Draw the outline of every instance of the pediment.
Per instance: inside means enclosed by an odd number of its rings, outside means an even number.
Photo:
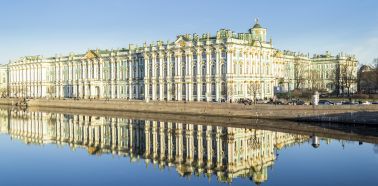
[[[97,52],[93,50],[89,50],[85,55],[84,58],[87,59],[91,59],[100,57],[100,56]]]
[[[283,57],[283,53],[281,51],[277,51],[274,55],[276,57]]]
[[[179,47],[185,47],[187,44],[187,38],[186,40],[183,36],[179,36],[175,42],[175,45]]]

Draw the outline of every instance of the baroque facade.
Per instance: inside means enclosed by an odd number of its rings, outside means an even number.
[[[254,129],[192,124],[175,122],[167,122],[151,120],[135,120],[127,118],[113,117],[104,117],[85,115],[75,115],[58,113],[28,112],[13,110],[0,110],[0,133],[8,134],[13,139],[17,139],[28,144],[36,144],[41,145],[48,144],[67,145],[73,150],[80,148],[87,150],[89,154],[110,154],[129,157],[133,162],[141,158],[148,165],[152,164],[162,169],[166,167],[175,167],[180,176],[205,175],[211,178],[214,174],[220,182],[231,182],[238,177],[250,179],[258,183],[265,182],[268,178],[268,168],[273,166],[276,156],[276,151],[280,149],[305,142],[309,140],[308,136]]]
[[[340,88],[332,79],[337,77],[329,76],[332,72],[330,67],[337,67],[345,61],[350,61],[349,67],[357,74],[357,60],[351,55],[317,55],[312,58],[304,54],[278,50],[273,47],[272,39],[267,40],[267,30],[260,25],[257,20],[255,25],[245,33],[237,33],[223,28],[214,35],[206,34],[201,35],[193,34],[179,35],[174,42],[168,42],[159,41],[153,44],[131,45],[127,48],[112,50],[90,50],[84,54],[76,54],[72,53],[67,56],[58,56],[47,58],[40,56],[27,56],[11,62],[7,65],[9,94],[10,97],[22,97],[43,98],[47,97],[93,99],[129,99],[181,101],[226,101],[241,98],[261,99],[273,97],[276,89],[311,88],[315,87],[333,91]]]

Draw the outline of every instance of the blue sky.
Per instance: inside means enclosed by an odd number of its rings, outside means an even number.
[[[274,46],[279,49],[296,51],[313,54],[331,51],[334,55],[341,51],[354,54],[359,58],[361,63],[370,63],[373,59],[378,57],[378,0],[321,0],[315,1],[293,0],[257,0],[194,0],[190,1],[166,0],[136,0],[132,1],[120,0],[0,0],[0,63],[4,64],[13,59],[28,55],[35,55],[52,56],[56,54],[66,55],[70,52],[83,53],[89,49],[102,48],[118,48],[127,47],[129,43],[141,44],[158,40],[168,40],[173,41],[178,34],[191,33],[214,33],[221,28],[228,28],[237,32],[246,32],[254,23],[254,19],[258,17],[262,26],[268,28],[268,37],[272,37]]]

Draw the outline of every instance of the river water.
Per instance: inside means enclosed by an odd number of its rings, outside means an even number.
[[[134,119],[122,116],[88,115],[33,111],[23,111],[8,109],[0,109],[0,176],[2,185],[181,185],[327,185],[378,185],[378,144],[364,142],[364,136],[358,141],[352,141],[319,136],[315,133],[310,135],[287,131],[257,129],[252,127],[247,128],[190,123],[184,123],[160,120]],[[365,138],[377,136],[373,133]]]

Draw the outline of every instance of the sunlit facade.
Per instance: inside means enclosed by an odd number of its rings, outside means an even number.
[[[337,88],[332,83],[328,66],[342,63],[341,57],[349,58],[352,63],[348,64],[353,70],[357,68],[357,60],[352,56],[319,57],[319,55],[310,58],[308,54],[304,54],[278,50],[273,47],[272,39],[267,40],[267,30],[260,25],[257,20],[255,25],[249,29],[247,33],[237,33],[223,28],[214,35],[206,34],[201,35],[193,34],[178,35],[174,42],[159,41],[153,44],[129,45],[129,47],[115,50],[90,50],[84,54],[76,54],[72,53],[67,56],[58,56],[47,58],[40,56],[31,56],[12,61],[8,64],[9,74],[9,96],[14,97],[28,97],[43,98],[54,97],[61,98],[102,99],[137,99],[149,101],[168,100],[183,101],[227,101],[242,98],[260,99],[273,97],[276,90],[300,88],[314,88],[316,83],[317,90],[323,88],[329,91],[333,91]]]

